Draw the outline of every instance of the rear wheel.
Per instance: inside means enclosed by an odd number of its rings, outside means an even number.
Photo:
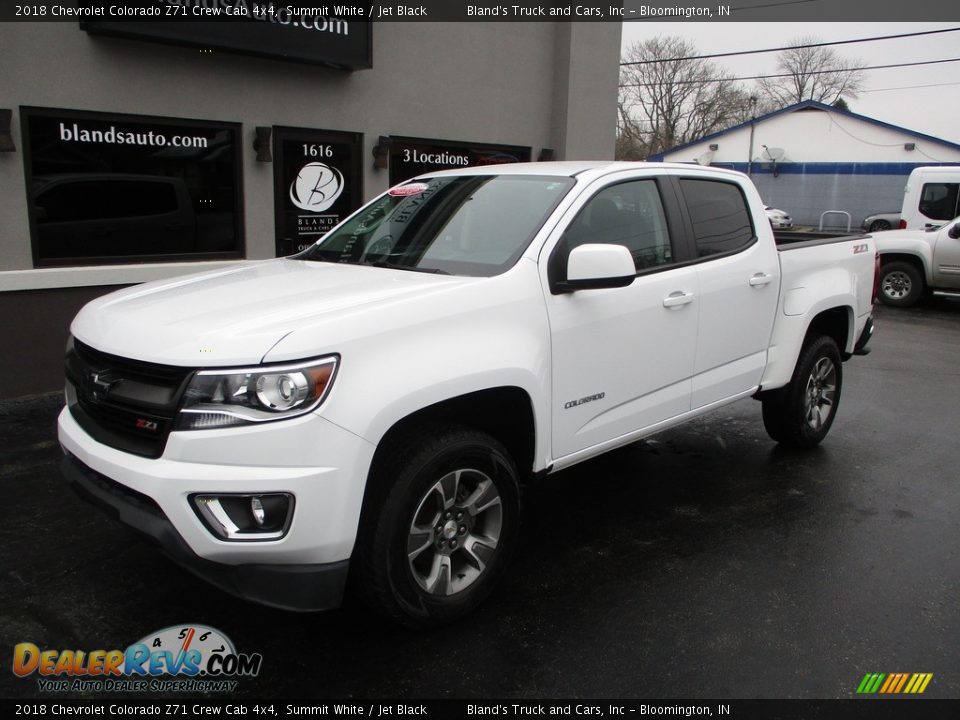
[[[892,226],[890,222],[882,219],[878,219],[871,223],[868,229],[869,232],[874,232],[890,230]]]
[[[913,264],[903,261],[894,261],[883,264],[880,271],[879,286],[879,297],[884,304],[896,307],[910,307],[918,302],[923,292],[924,286],[920,272]]]
[[[425,627],[447,623],[466,615],[481,603],[501,577],[517,539],[519,524],[519,493],[517,471],[506,450],[493,437],[472,429],[435,429],[417,434],[422,439],[382,464],[374,481],[382,490],[361,537],[357,568],[361,593],[369,605],[391,619],[409,627]]]
[[[802,352],[790,384],[784,388],[764,394],[762,404],[764,425],[771,438],[784,445],[800,449],[810,448],[821,442],[827,435],[835,417],[841,393],[842,381],[842,364],[839,349],[835,341],[830,336],[820,336],[809,342]]]

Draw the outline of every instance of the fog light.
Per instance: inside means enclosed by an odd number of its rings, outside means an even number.
[[[262,527],[264,525],[266,517],[262,503],[259,497],[252,497],[250,501],[251,512],[258,527]]]
[[[194,495],[189,498],[196,513],[208,530],[220,539],[231,541],[263,541],[281,539],[288,531],[293,516],[294,500],[290,493],[274,493],[255,495],[228,494],[222,495]]]

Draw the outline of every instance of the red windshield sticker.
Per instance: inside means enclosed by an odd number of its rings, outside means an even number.
[[[425,183],[410,183],[397,186],[389,190],[389,195],[396,197],[403,197],[420,194],[428,189],[428,185]]]

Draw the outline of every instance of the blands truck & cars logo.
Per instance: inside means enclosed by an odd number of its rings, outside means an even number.
[[[337,169],[320,162],[311,162],[304,166],[299,172],[297,177],[290,186],[290,200],[296,207],[309,212],[322,212],[330,208],[336,201],[344,190],[344,181],[343,174]]]
[[[36,676],[40,692],[233,692],[239,683],[238,678],[251,678],[259,675],[263,657],[258,653],[238,653],[232,641],[220,631],[204,625],[182,625],[169,627],[145,637],[124,649],[103,650],[42,649],[34,643],[24,642],[14,646],[12,670],[15,676],[26,679]]]

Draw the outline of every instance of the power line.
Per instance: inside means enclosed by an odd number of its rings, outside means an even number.
[[[824,70],[808,71],[801,73],[788,73],[740,77],[703,79],[695,80],[678,80],[670,81],[669,84],[679,85],[684,84],[704,84],[710,82],[733,82],[751,80],[773,79],[787,77],[794,77],[798,75],[817,75],[856,70],[872,70],[897,68],[960,62],[960,58],[946,59],[871,66],[852,68],[841,68]],[[624,83],[618,87],[646,87],[659,85],[663,83]]]
[[[794,49],[800,49],[833,46],[877,41],[930,35],[960,31],[960,26],[952,28],[873,37],[827,42],[823,42],[774,48],[707,54],[673,58],[625,62],[621,62],[619,66],[627,66],[674,62],[698,59],[716,58],[777,52]]]
[[[960,82],[948,82],[944,83],[940,83],[904,86],[897,87],[879,88],[867,89],[858,91],[858,93],[865,93],[885,91],[902,90],[906,89],[927,88],[949,86],[960,85]]]

